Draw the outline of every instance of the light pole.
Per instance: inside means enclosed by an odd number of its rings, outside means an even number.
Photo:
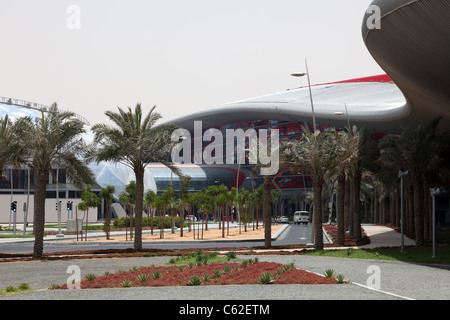
[[[401,218],[401,251],[403,254],[404,250],[404,212],[403,189],[403,178],[408,175],[409,175],[409,171],[404,171],[401,169],[400,168],[398,176],[400,177],[401,181],[401,192],[400,190],[401,198],[400,210]]]
[[[347,123],[349,132],[351,131],[351,128],[348,114],[347,105],[345,104],[344,103],[345,107],[345,111]],[[334,112],[334,115],[339,116],[345,115],[344,114],[344,113],[339,111],[338,112]]]
[[[433,245],[432,258],[436,258],[436,207],[435,200],[436,196],[442,193],[442,192],[441,188],[430,188],[430,190],[432,198],[432,241]]]
[[[307,75],[308,83],[310,98],[312,112],[313,124],[313,132],[317,131],[316,130],[316,124],[314,108],[313,99],[312,94],[311,85],[308,67],[307,61],[305,58],[306,72],[307,73],[292,73],[291,75],[295,77],[302,77],[306,75]]]

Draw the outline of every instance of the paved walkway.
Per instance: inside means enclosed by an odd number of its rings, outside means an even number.
[[[401,246],[401,234],[398,232],[390,228],[385,226],[373,225],[362,225],[363,228],[366,234],[369,238],[371,243],[367,245],[360,246],[357,248],[361,248],[368,249],[373,248],[384,247]],[[405,236],[404,239],[404,246],[411,246],[415,245],[415,241]]]

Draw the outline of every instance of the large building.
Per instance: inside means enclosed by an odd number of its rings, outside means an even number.
[[[302,87],[212,107],[182,116],[167,122],[185,129],[194,135],[194,121],[202,121],[203,132],[212,127],[224,132],[228,129],[279,129],[281,141],[301,138],[302,130],[312,130],[315,119],[319,131],[329,127],[342,128],[350,125],[365,126],[375,129],[380,135],[400,132],[401,126],[415,126],[426,123],[438,116],[442,116],[441,129],[450,129],[450,83],[448,58],[450,50],[450,30],[448,23],[450,4],[447,0],[376,0],[371,4],[379,9],[376,27],[367,23],[374,16],[369,10],[364,17],[362,25],[362,36],[368,50],[387,74]],[[224,184],[230,187],[242,187],[250,189],[257,187],[260,181],[251,175],[251,165],[246,163],[223,165],[187,164],[180,165],[181,172],[192,177],[191,192],[216,184]],[[28,168],[6,168],[0,184],[0,199],[1,203],[0,222],[8,222],[7,209],[12,197],[17,200],[21,209],[27,193]],[[98,165],[91,165],[97,180],[97,189],[111,184],[116,187],[116,197],[134,177],[133,172],[125,166],[102,163]],[[179,188],[180,180],[162,165],[152,164],[146,169],[145,188],[158,192],[166,189],[168,184],[173,184],[175,189]],[[19,100],[5,98],[0,100],[0,118],[7,114],[11,117],[36,116],[47,107]],[[279,176],[277,183],[286,193],[305,192],[310,188],[310,179],[305,173]],[[64,207],[65,201],[79,201],[79,192],[66,180],[62,169],[58,183],[59,197]],[[49,183],[47,205],[47,221],[56,221],[56,184],[51,179]],[[99,209],[99,215],[91,219],[101,218],[103,209]],[[311,97],[313,102],[314,112],[312,112]],[[85,121],[81,116],[77,120]]]

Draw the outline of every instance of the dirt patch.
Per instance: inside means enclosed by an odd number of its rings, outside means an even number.
[[[239,228],[233,226],[233,228],[230,227],[229,231],[225,228],[225,237],[222,236],[222,230],[214,229],[210,229],[207,231],[203,230],[195,230],[195,239],[193,230],[190,233],[186,227],[183,231],[183,237],[180,236],[180,228],[174,233],[164,232],[162,239],[159,233],[159,230],[155,230],[154,235],[143,233],[142,238],[143,241],[182,241],[205,240],[214,240],[218,241],[223,240],[245,240],[264,239],[264,230],[261,226],[257,229],[253,230],[253,227],[248,227],[246,233],[242,226],[240,231]],[[112,236],[107,241],[105,237],[97,238],[89,238],[89,234],[87,241],[98,242],[128,241],[132,241],[129,233],[128,236]],[[272,235],[283,226],[281,225],[275,225],[271,227]]]

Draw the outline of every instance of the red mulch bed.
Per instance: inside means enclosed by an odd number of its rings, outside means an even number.
[[[201,278],[206,274],[210,275],[210,280],[205,282],[202,280],[202,285],[245,285],[258,284],[259,277],[265,272],[274,273],[279,269],[284,267],[283,264],[270,262],[254,262],[244,266],[239,263],[211,263],[206,265],[196,266],[189,268],[185,265],[185,269],[181,271],[177,266],[165,266],[143,267],[133,271],[122,272],[104,276],[100,276],[92,280],[83,279],[81,282],[81,289],[104,288],[120,288],[123,281],[128,280],[132,282],[132,287],[144,287],[148,286],[152,287],[169,286],[187,286],[190,279],[194,276]],[[335,278],[326,278],[319,275],[302,270],[297,269],[294,267],[274,277],[274,284],[337,284]],[[214,278],[213,270],[223,270],[225,266],[230,266],[230,272],[223,272],[219,278]],[[144,282],[138,282],[137,277],[143,274],[149,275],[148,281]],[[153,280],[152,275],[155,271],[160,271],[161,277]],[[58,289],[67,289],[67,285],[65,284]]]

